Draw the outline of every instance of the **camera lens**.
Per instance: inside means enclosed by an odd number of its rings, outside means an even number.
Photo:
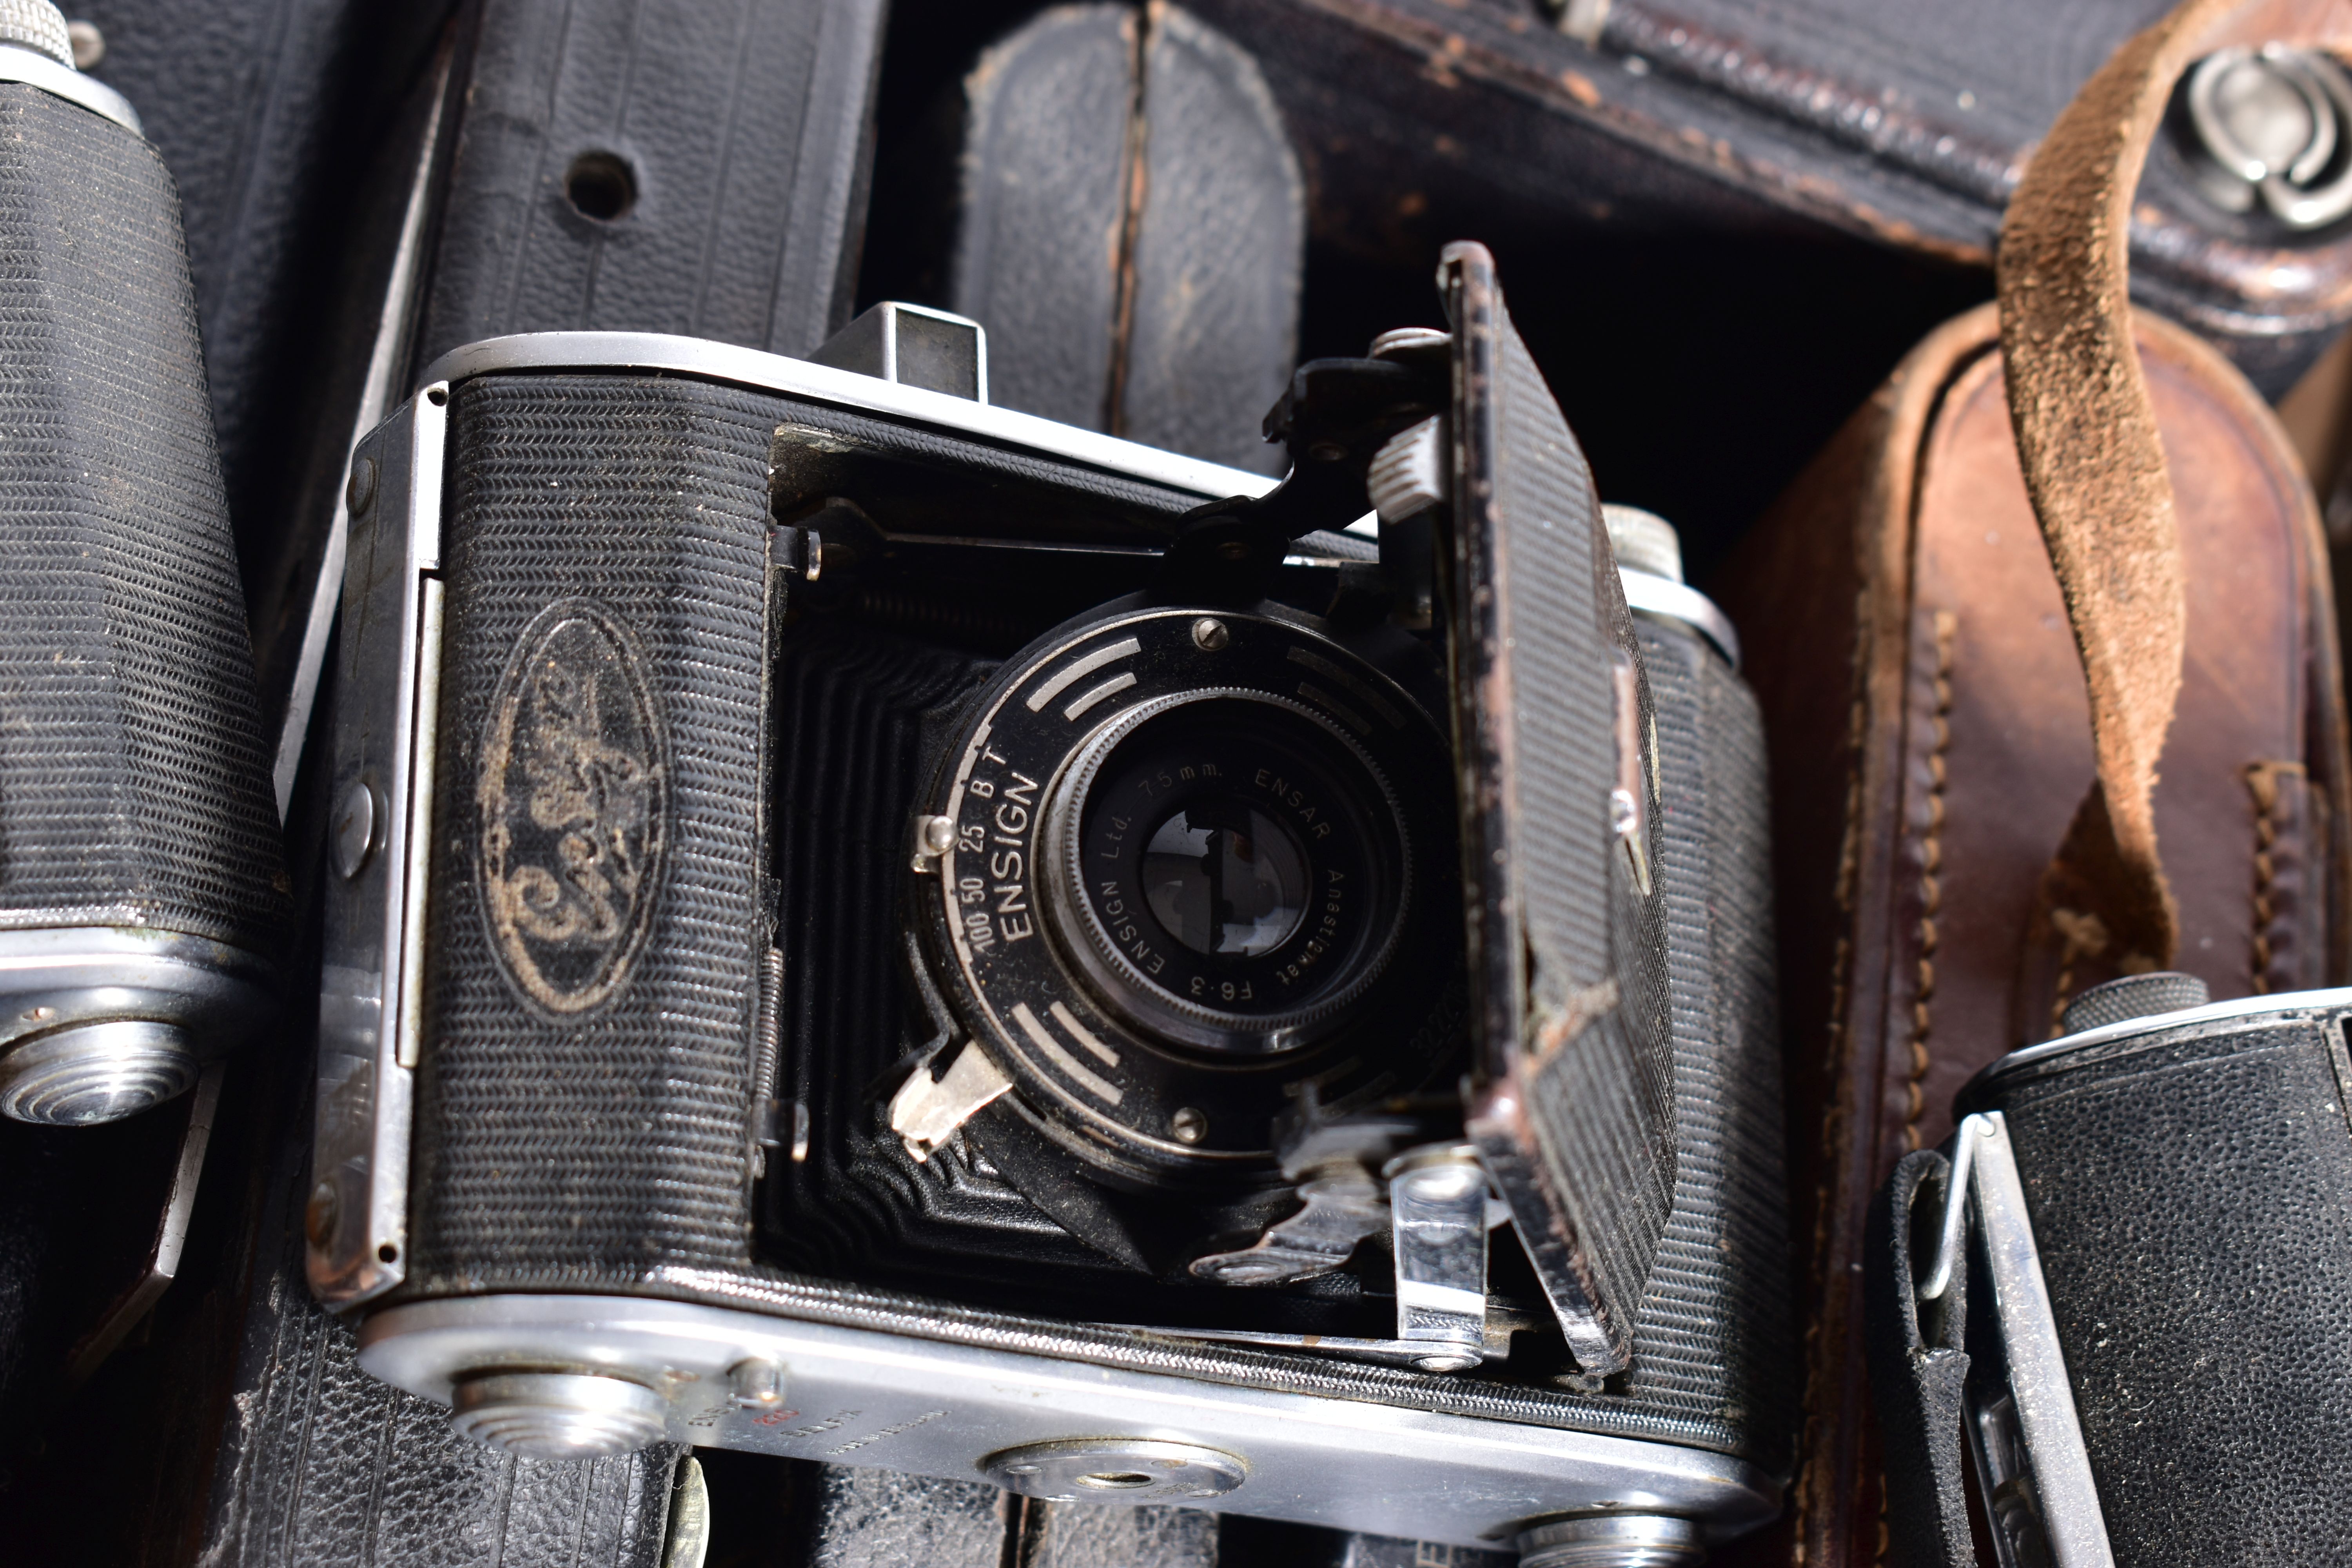
[[[1054,799],[1059,868],[1053,905],[1065,945],[1109,1006],[1157,1037],[1220,1052],[1278,1052],[1304,1043],[1337,1019],[1385,965],[1405,900],[1409,857],[1404,825],[1387,782],[1357,743],[1319,713],[1270,693],[1214,689],[1171,697],[1130,710],[1080,747]]]
[[[1055,630],[1009,662],[972,702],[943,752],[935,791],[911,826],[920,975],[1014,1084],[993,1121],[1015,1121],[1089,1168],[1156,1191],[1160,1183],[1255,1183],[1271,1169],[1270,1127],[1308,1079],[1327,1106],[1421,1086],[1458,1040],[1462,921],[1453,879],[1454,805],[1444,743],[1423,699],[1319,626],[1285,615],[1124,604]]]
[[[1280,946],[1295,932],[1306,914],[1307,855],[1294,832],[1247,803],[1210,797],[1171,813],[1151,834],[1140,866],[1148,905],[1160,922],[1176,940],[1200,954],[1257,957]]]

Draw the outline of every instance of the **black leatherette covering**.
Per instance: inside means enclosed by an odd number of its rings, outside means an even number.
[[[1662,908],[1655,885],[1642,887],[1616,828],[1615,795],[1640,816],[1642,855],[1654,857],[1659,778],[1648,765],[1652,703],[1586,460],[1503,303],[1491,256],[1478,245],[1449,246],[1444,270],[1454,327],[1452,540],[1439,553],[1451,580],[1451,665],[1475,1047],[1486,1082],[1470,1126],[1587,1372],[1622,1372],[1675,1184],[1674,1079]]]
[[[561,330],[663,331],[705,337],[782,353],[805,354],[846,320],[859,249],[884,0],[485,0],[416,363],[492,334]],[[600,155],[626,168],[631,196],[608,216],[593,215],[567,196],[567,174],[583,155]]]
[[[123,924],[186,931],[271,955],[288,906],[276,817],[259,743],[251,651],[213,434],[175,191],[157,153],[131,132],[30,86],[0,83],[0,547],[8,561],[0,606],[0,927]]]
[[[683,1449],[667,1443],[615,1458],[566,1461],[523,1458],[496,1451],[456,1434],[444,1407],[386,1384],[360,1369],[353,1326],[320,1308],[304,1284],[300,1237],[288,1233],[274,1259],[264,1247],[263,1268],[246,1322],[230,1416],[200,1554],[201,1568],[657,1568],[662,1560],[673,1472]],[[307,1184],[305,1160],[286,1171],[294,1201]]]
[[[1177,6],[1099,4],[1050,7],[986,52],[970,76],[951,308],[988,328],[992,400],[1011,407],[1262,473],[1283,472],[1284,452],[1263,438],[1261,414],[1282,395],[1295,364],[1306,220],[1304,184],[1271,91],[1250,56]]]
[[[448,584],[432,853],[431,951],[412,1218],[411,1281],[443,1288],[528,1268],[596,1279],[658,1262],[746,1262],[749,1038],[757,990],[768,452],[783,405],[775,397],[679,380],[551,376],[475,379],[453,393],[444,561]],[[508,883],[527,900],[547,876],[529,964],[498,931],[485,878],[486,837],[512,827]],[[551,605],[582,605],[611,635],[532,642]],[[564,837],[537,850],[509,805]],[[511,757],[494,755],[494,722],[508,698]],[[565,963],[585,954],[602,966],[584,979]]]
[[[1755,696],[1709,645],[1685,628],[1642,618],[1635,625],[1654,701],[1662,784],[1657,839],[1666,935],[1666,980],[1673,1026],[1678,1154],[1674,1197],[1636,1322],[1634,1360],[1623,1398],[1693,1417],[1715,1415],[1741,1429],[1748,1454],[1770,1472],[1786,1473],[1794,1443],[1796,1346],[1790,1300],[1776,952],[1761,715]]]
[[[2120,1568],[2227,1563],[2262,1565],[2336,1561],[2352,1535],[2352,1126],[2347,1120],[2347,1068],[2339,1016],[2316,1012],[2165,1028],[2011,1068],[1972,1088],[1961,1109],[2004,1111],[2114,1554]]]

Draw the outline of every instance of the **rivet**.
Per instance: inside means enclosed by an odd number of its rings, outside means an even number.
[[[773,1361],[752,1356],[738,1363],[730,1368],[728,1375],[731,1395],[736,1405],[747,1409],[768,1409],[782,1405],[784,1391],[784,1370]]]
[[[338,806],[331,837],[331,855],[336,872],[346,880],[356,878],[366,867],[378,842],[380,814],[373,788],[365,780],[355,780],[345,791]]]
[[[329,1245],[335,1228],[339,1208],[339,1194],[332,1181],[321,1181],[310,1195],[305,1209],[305,1234],[313,1247],[323,1249]]]
[[[354,458],[346,489],[346,502],[348,514],[353,518],[364,516],[368,511],[375,496],[377,474],[376,465],[373,458],[363,455]]]

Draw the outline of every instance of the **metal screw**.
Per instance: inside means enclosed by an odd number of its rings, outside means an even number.
[[[452,1426],[460,1435],[502,1451],[539,1458],[580,1459],[614,1456],[646,1447],[664,1436],[668,1407],[662,1396],[643,1384],[602,1373],[517,1373],[493,1371],[457,1377],[453,1391]]]
[[[305,1234],[312,1246],[323,1249],[328,1246],[333,1235],[339,1214],[339,1194],[332,1181],[321,1181],[311,1194],[305,1209]]]
[[[914,852],[910,862],[912,869],[919,874],[928,874],[936,868],[940,858],[952,847],[954,841],[954,822],[947,816],[919,814],[914,822]]]
[[[1230,644],[1231,635],[1229,627],[1220,620],[1211,617],[1202,617],[1193,623],[1191,629],[1192,640],[1200,649],[1209,652],[1221,651]]]
[[[1199,1143],[1205,1137],[1207,1127],[1205,1115],[1196,1108],[1183,1107],[1175,1111],[1171,1119],[1171,1131],[1179,1142],[1190,1145]]]
[[[377,475],[376,465],[371,458],[361,456],[354,458],[347,485],[346,499],[347,511],[352,518],[366,515],[374,497]]]
[[[2206,57],[2190,72],[2185,95],[2193,174],[2206,196],[2229,212],[2249,212],[2259,204],[2292,228],[2319,227],[2352,214],[2352,159],[2346,148],[2352,136],[2352,80],[2334,58],[2321,52],[2272,43],[2258,49],[2229,47]]]
[[[103,60],[107,47],[105,37],[98,26],[86,20],[73,20],[67,25],[73,61],[77,68],[86,71],[91,69]]]
[[[379,813],[374,790],[367,782],[359,779],[349,786],[339,804],[331,843],[332,860],[338,874],[347,880],[354,879],[364,869],[378,842]]]
[[[739,1362],[730,1368],[728,1375],[731,1396],[738,1406],[748,1409],[770,1409],[782,1405],[784,1392],[784,1372],[775,1362],[756,1357]]]

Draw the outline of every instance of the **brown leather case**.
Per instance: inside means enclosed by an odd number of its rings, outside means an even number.
[[[1792,1506],[1793,1562],[1832,1565],[1877,1560],[1882,1507],[1860,1332],[1860,1240],[1869,1197],[1902,1153],[1946,1138],[1954,1091],[1998,1055],[2050,1033],[2062,998],[2114,972],[2117,956],[2095,921],[2037,920],[2037,889],[2095,773],[2084,667],[2021,472],[2005,395],[1995,307],[1962,315],[1923,342],[1783,497],[1713,586],[1741,634],[1769,739],[1791,1090],[1791,1165],[1807,1322],[1805,1426]],[[2324,544],[2308,486],[2267,407],[2226,361],[2183,330],[2142,312],[2134,329],[2177,500],[2187,612],[2182,684],[2154,797],[2158,837],[2179,915],[2176,966],[2204,979],[2216,999],[2341,982],[2346,922],[2330,910],[2344,883],[2344,719]]]
[[[2346,726],[2325,550],[2309,488],[2274,417],[2240,374],[2185,331],[2127,306],[2126,237],[2142,167],[2177,80],[2206,51],[2256,34],[2352,48],[2352,6],[2342,0],[2188,0],[2124,44],[2053,124],[2011,201],[1997,260],[2000,304],[1953,321],[1924,342],[1775,508],[1717,587],[1751,651],[1748,671],[1766,715],[1775,797],[1799,1239],[1807,1307],[1804,1426],[1787,1545],[1807,1565],[1876,1562],[1886,1554],[1887,1523],[1861,1342],[1861,1240],[1870,1198],[1901,1154],[1946,1136],[1952,1092],[1999,1055],[2052,1035],[2068,997],[2118,973],[2185,969],[2221,998],[2340,982],[2345,971]]]

